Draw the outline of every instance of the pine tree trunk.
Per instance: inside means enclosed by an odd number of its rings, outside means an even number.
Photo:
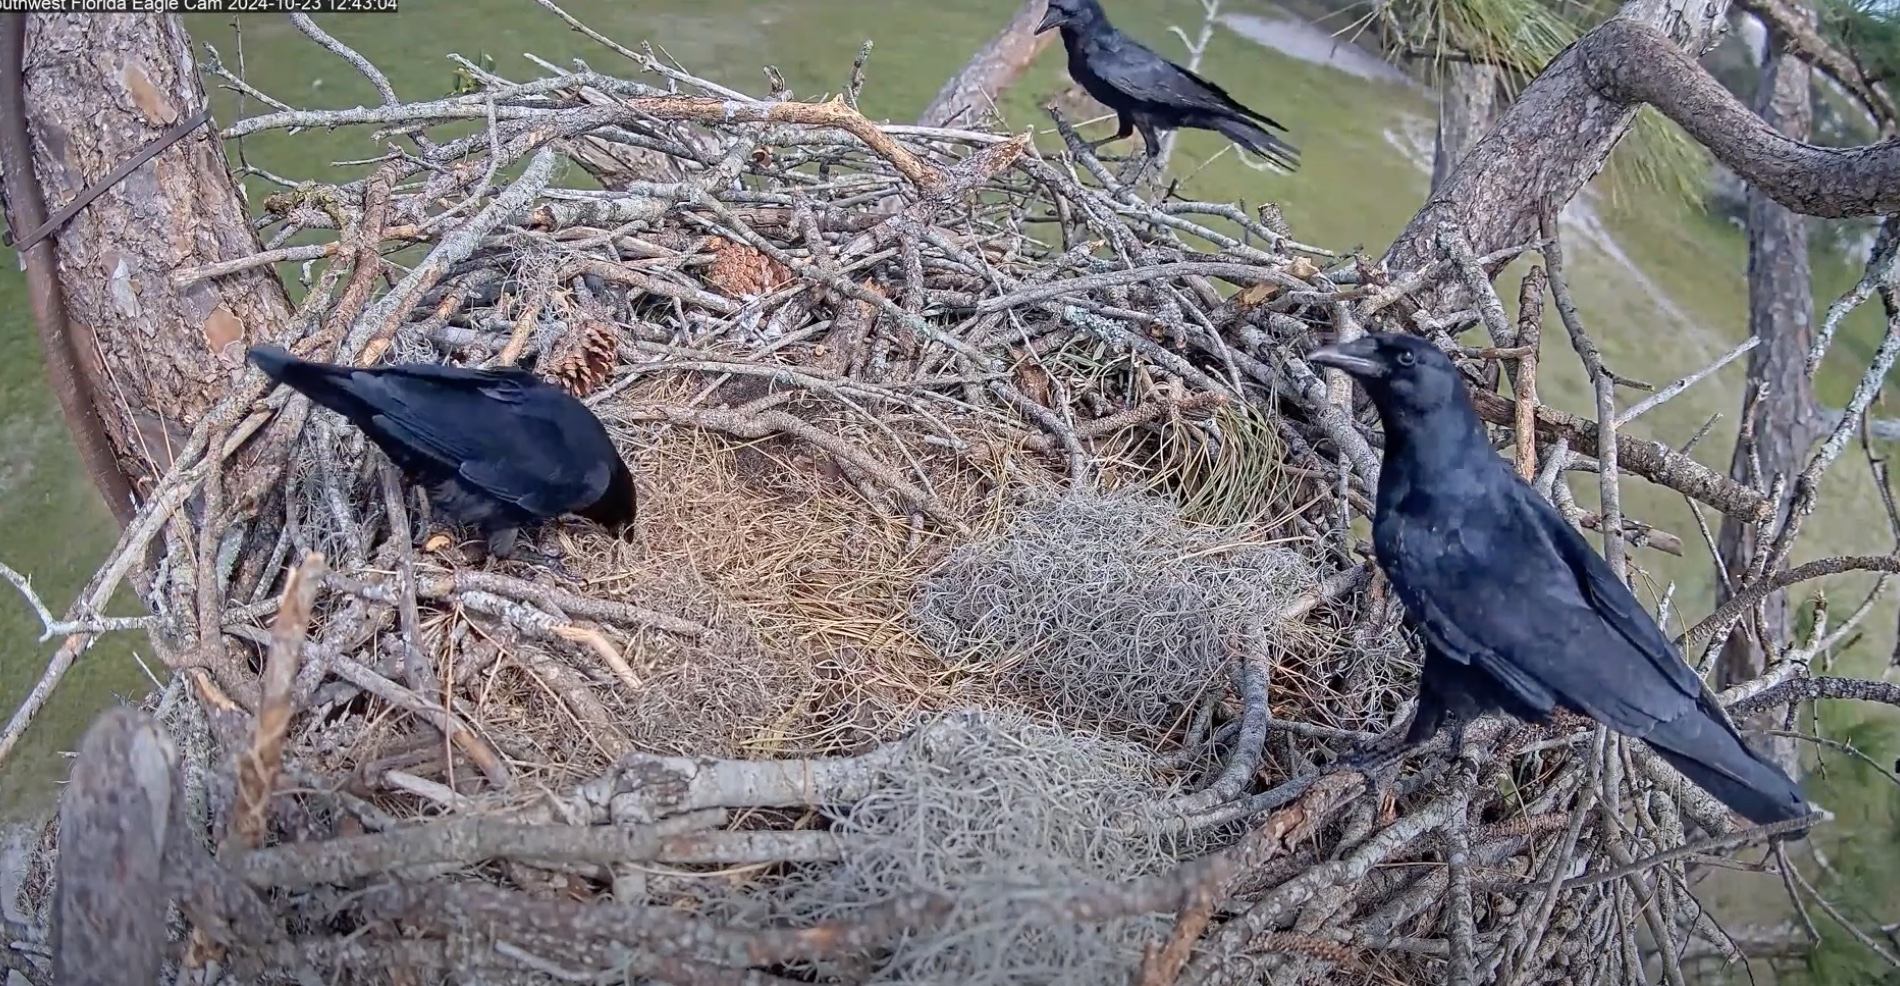
[[[1812,385],[1803,365],[1812,339],[1812,299],[1806,218],[1785,209],[1751,186],[1747,196],[1749,331],[1761,342],[1749,355],[1744,410],[1754,401],[1752,447],[1762,475],[1754,477],[1749,448],[1739,442],[1729,470],[1736,480],[1766,485],[1777,473],[1791,478],[1800,471],[1817,431],[1818,417]],[[1769,32],[1755,109],[1767,123],[1793,139],[1807,141],[1812,125],[1809,65],[1785,51],[1785,37]],[[1766,599],[1760,631],[1769,637],[1761,640],[1747,621],[1734,628],[1723,649],[1718,673],[1722,687],[1761,675],[1768,655],[1786,646],[1791,629],[1789,601],[1785,592],[1775,592]],[[1723,563],[1733,579],[1746,570],[1755,549],[1755,527],[1724,518],[1718,541]],[[1718,585],[1718,605],[1729,594]],[[1777,508],[1786,511],[1787,496]]]
[[[1445,66],[1439,83],[1440,103],[1431,188],[1436,191],[1450,176],[1455,167],[1478,141],[1491,130],[1503,108],[1502,92],[1498,70],[1491,65],[1455,62]]]
[[[198,419],[221,397],[241,366],[248,342],[286,324],[292,312],[285,293],[270,267],[175,288],[171,275],[180,269],[257,253],[261,248],[211,122],[137,168],[82,209],[54,236],[58,283],[64,299],[67,341],[120,470],[141,497],[168,465]],[[27,16],[23,75],[33,171],[49,209],[58,209],[172,126],[207,104],[189,39],[178,17]]]

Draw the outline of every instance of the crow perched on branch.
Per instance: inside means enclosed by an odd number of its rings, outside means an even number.
[[[529,554],[515,550],[516,529],[572,512],[617,531],[636,519],[637,496],[632,477],[598,418],[573,396],[521,369],[471,369],[446,365],[410,364],[362,367],[305,361],[274,345],[258,345],[249,350],[249,360],[272,378],[346,418],[369,437],[411,482],[424,486],[451,523],[474,527],[486,536],[489,554],[501,558]]]
[[[1286,132],[1283,125],[1235,101],[1223,88],[1160,56],[1111,25],[1097,0],[1050,0],[1036,34],[1060,27],[1070,75],[1091,97],[1117,112],[1119,130],[1114,136],[1090,143],[1091,150],[1140,131],[1146,150],[1144,169],[1160,154],[1157,130],[1175,130],[1183,127],[1212,130],[1290,172],[1298,167],[1298,149],[1260,127],[1259,123]]]
[[[1810,812],[1799,785],[1748,747],[1645,609],[1589,543],[1492,448],[1456,366],[1429,341],[1403,334],[1373,334],[1311,352],[1312,363],[1338,368],[1358,379],[1376,406],[1386,434],[1373,527],[1375,556],[1426,646],[1416,713],[1402,744],[1408,746],[1431,738],[1448,714],[1457,717],[1454,745],[1470,717],[1497,710],[1537,723],[1558,707],[1581,713],[1622,734],[1641,739],[1696,785],[1757,825],[1795,819]]]

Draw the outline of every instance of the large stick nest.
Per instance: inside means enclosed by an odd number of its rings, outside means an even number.
[[[672,91],[583,71],[515,84],[465,64],[474,91],[431,103],[253,117],[226,132],[371,122],[407,146],[357,182],[293,188],[264,203],[268,252],[180,277],[325,257],[294,323],[262,333],[319,359],[528,362],[593,405],[639,477],[641,520],[625,542],[576,520],[543,529],[570,573],[469,560],[349,427],[244,369],[164,479],[127,542],[153,541],[154,640],[181,671],[157,708],[184,781],[190,955],[277,983],[314,972],[332,982],[1004,983],[1435,982],[1462,968],[1532,982],[1614,982],[1646,939],[1733,954],[1687,893],[1686,853],[1588,878],[1730,828],[1724,813],[1640,748],[1601,742],[1589,724],[1481,721],[1456,764],[1435,744],[1375,781],[1325,765],[1405,720],[1415,653],[1350,529],[1378,465],[1366,414],[1297,358],[1317,335],[1401,321],[1442,338],[1485,314],[1419,312],[1406,293],[1517,253],[1475,259],[1451,230],[1441,264],[1396,275],[1303,246],[1236,206],[1144,198],[1102,167],[1058,118],[1067,153],[1045,157],[1022,135],[871,125],[845,102],[754,100],[644,59]],[[1677,463],[1674,475],[1718,507],[1748,513],[1761,495]],[[48,920],[55,825],[24,900]],[[301,417],[294,445],[246,444],[270,414]],[[1588,455],[1592,432],[1554,413],[1538,421]],[[310,228],[340,231],[334,247],[280,246]],[[427,140],[434,127],[471,119],[478,134]],[[1463,352],[1477,379],[1500,358]]]

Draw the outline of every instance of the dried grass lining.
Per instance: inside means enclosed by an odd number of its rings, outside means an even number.
[[[281,391],[262,400],[272,413],[308,415],[280,482],[242,513],[221,459],[257,428],[262,383],[252,371],[201,427],[127,540],[132,552],[159,533],[158,646],[203,653],[155,708],[186,790],[183,858],[193,955],[276,983],[313,971],[334,981],[586,981],[1032,984],[1440,981],[1449,965],[1520,971],[1523,982],[1613,980],[1634,943],[1630,888],[1681,903],[1680,861],[1556,895],[1573,859],[1608,860],[1591,808],[1603,774],[1587,728],[1480,723],[1461,768],[1427,756],[1383,793],[1319,766],[1403,719],[1413,668],[1390,605],[1339,546],[1349,504],[1363,513],[1373,451],[1322,380],[1300,361],[1310,318],[1375,320],[1411,289],[1473,268],[1469,252],[1402,278],[1346,266],[1227,205],[1142,199],[1102,167],[1058,118],[1070,156],[1045,159],[1022,136],[872,125],[847,106],[748,99],[644,57],[644,69],[707,96],[680,96],[586,71],[515,84],[464,64],[478,91],[430,103],[253,117],[226,134],[361,121],[404,130],[474,118],[483,130],[389,163],[358,182],[286,192],[266,202],[267,254],[180,275],[184,281],[313,254],[279,244],[300,228],[342,229],[342,241],[283,340],[322,357],[486,361],[526,358],[591,401],[637,469],[643,514],[632,544],[572,522],[548,528],[575,576],[464,566],[354,432]],[[1642,811],[1647,852],[1728,824],[1704,797],[1651,798],[1673,776],[1637,754],[1614,763],[1613,789]],[[379,294],[352,247],[420,242],[410,273]],[[57,831],[51,828],[24,898],[47,921]],[[1670,906],[1665,935],[1720,937],[1694,908]],[[94,735],[156,744],[149,722],[115,714]],[[210,485],[219,520],[167,509]],[[557,187],[569,160],[614,192]],[[491,199],[502,166],[526,163]]]

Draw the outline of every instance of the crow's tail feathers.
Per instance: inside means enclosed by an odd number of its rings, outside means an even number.
[[[1270,161],[1287,172],[1296,171],[1299,166],[1299,152],[1297,148],[1250,121],[1236,116],[1222,116],[1210,120],[1206,125],[1243,148]]]
[[[352,367],[302,360],[277,345],[261,344],[252,347],[247,354],[250,362],[275,381],[302,393],[317,404],[340,414],[361,426],[361,419],[374,411],[356,391]]]
[[[1690,781],[1754,824],[1763,825],[1799,818],[1812,812],[1798,784],[1776,766],[1745,745],[1739,736],[1705,710],[1699,708],[1672,721],[1658,724],[1645,740],[1663,758]],[[1805,837],[1805,830],[1787,836],[1795,840]]]

